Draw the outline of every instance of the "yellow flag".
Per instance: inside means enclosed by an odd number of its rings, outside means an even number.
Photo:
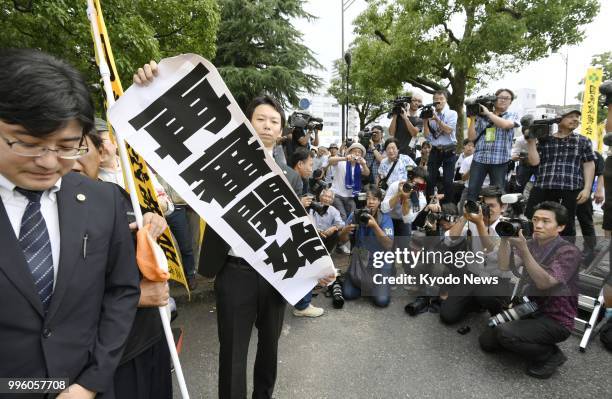
[[[582,114],[581,133],[592,141],[597,141],[597,117],[599,93],[599,89],[602,79],[603,71],[599,68],[589,68],[586,75],[582,109]]]
[[[150,178],[149,172],[146,164],[144,160],[135,150],[125,143],[136,188],[138,198],[143,213],[152,212],[162,216],[163,214],[158,203],[157,195]],[[115,64],[110,43],[105,25],[99,0],[94,0],[94,5],[96,9],[97,21],[104,53],[101,55],[96,53],[96,62],[99,63],[100,56],[103,56],[110,69],[112,88],[115,99],[119,98],[123,93],[122,87]],[[170,278],[183,284],[188,291],[188,286],[179,255],[173,240],[169,229],[166,229],[162,235],[158,238],[157,242],[163,250],[168,261]],[[112,134],[112,127],[109,126],[109,130]]]

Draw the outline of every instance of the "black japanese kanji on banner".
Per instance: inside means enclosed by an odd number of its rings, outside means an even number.
[[[231,133],[208,148],[202,156],[179,175],[189,184],[187,185],[197,184],[192,189],[195,195],[202,200],[209,203],[214,199],[223,207],[227,206],[239,193],[259,178],[271,172],[270,168],[265,161],[265,155],[261,147],[245,124],[242,124]]]
[[[185,147],[184,142],[202,127],[215,134],[222,130],[231,120],[231,114],[227,107],[231,104],[225,93],[220,99],[206,78],[209,71],[201,62],[188,74],[167,91],[141,113],[128,122],[137,130],[144,128],[157,142],[161,146],[155,151],[162,159],[169,154],[178,165],[192,153]]]
[[[264,261],[268,266],[272,265],[274,272],[286,270],[282,280],[295,276],[299,268],[306,266],[306,261],[313,263],[322,257],[327,255],[327,252],[320,240],[313,225],[306,225],[299,223],[291,226],[292,237],[280,246],[275,240],[265,251],[268,257]]]
[[[299,201],[280,176],[274,176],[259,186],[236,204],[223,216],[224,220],[235,229],[255,252],[265,244],[265,237],[274,236],[278,231],[278,224],[287,224],[293,220],[306,215]]]

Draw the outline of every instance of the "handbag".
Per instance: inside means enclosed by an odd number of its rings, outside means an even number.
[[[353,247],[351,254],[349,267],[347,270],[347,276],[355,287],[359,287],[363,296],[366,296],[373,292],[374,285],[373,280],[372,268],[368,266],[370,254],[368,250],[360,247]]]

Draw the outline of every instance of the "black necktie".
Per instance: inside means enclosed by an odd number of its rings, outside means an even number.
[[[46,312],[51,301],[54,279],[53,262],[51,244],[46,224],[42,214],[40,201],[43,191],[32,191],[17,187],[15,190],[26,197],[29,201],[22,218],[19,239],[19,241],[30,270],[45,312]]]

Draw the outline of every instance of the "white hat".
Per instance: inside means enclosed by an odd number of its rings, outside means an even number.
[[[357,142],[355,143],[354,143],[349,147],[347,152],[350,153],[351,150],[355,148],[357,148],[361,150],[362,152],[362,156],[365,156],[366,152],[367,152],[364,146],[361,144]]]

